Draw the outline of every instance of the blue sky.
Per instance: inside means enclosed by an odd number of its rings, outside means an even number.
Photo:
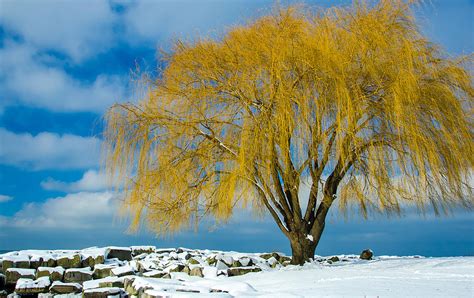
[[[117,196],[108,191],[100,170],[100,152],[103,111],[114,102],[132,100],[136,97],[131,82],[131,74],[136,65],[153,72],[157,63],[157,48],[168,50],[174,38],[191,38],[197,34],[217,36],[227,28],[267,12],[274,1],[148,1],[102,0],[68,1],[0,0],[0,249],[51,248],[79,248],[98,245],[135,245],[178,246],[247,251],[289,251],[288,243],[269,218],[254,218],[250,212],[238,212],[228,224],[206,224],[197,231],[185,231],[170,238],[157,238],[145,230],[134,235],[126,234],[127,222],[117,216]],[[472,212],[459,211],[448,217],[438,218],[428,214],[424,218],[410,212],[401,218],[360,220],[356,217],[345,220],[334,214],[329,218],[325,233],[317,250],[317,254],[356,253],[369,246],[378,254],[415,254],[437,256],[474,254],[474,217]],[[431,0],[416,9],[422,30],[434,41],[442,45],[448,55],[471,54],[474,49],[474,2],[466,0]],[[306,1],[307,5],[324,7],[349,3],[349,1]]]

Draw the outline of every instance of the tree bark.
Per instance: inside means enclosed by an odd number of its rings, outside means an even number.
[[[316,232],[316,234],[306,233],[307,232],[290,233],[289,238],[292,251],[292,259],[291,264],[296,265],[302,265],[307,262],[313,259],[315,254],[315,250],[319,242],[324,226],[322,228],[315,231],[313,228],[313,233]]]
[[[291,264],[296,265],[301,265],[313,259],[315,254],[315,250],[319,242],[325,227],[325,219],[333,200],[333,195],[326,195],[320,205],[316,215],[314,224],[310,227],[303,224],[299,230],[293,231],[288,234],[292,251],[292,259]],[[309,232],[305,229],[310,228]]]

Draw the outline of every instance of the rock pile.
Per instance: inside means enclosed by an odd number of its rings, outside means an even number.
[[[193,286],[189,279],[203,280],[203,278],[215,279],[228,276],[235,276],[284,266],[289,264],[290,258],[278,253],[259,255],[251,255],[204,250],[176,249],[157,249],[152,246],[141,246],[139,247],[122,247],[90,248],[78,251],[48,251],[28,250],[8,253],[0,256],[0,297],[52,297],[66,294],[70,297],[106,297],[110,296],[119,297],[135,296],[144,297],[161,297],[161,292],[216,293],[225,294],[231,290],[215,288],[210,285]]]
[[[249,254],[205,250],[177,249],[158,249],[152,246],[140,246],[138,247],[118,247],[92,248],[76,251],[50,251],[26,250],[0,255],[0,297],[94,297],[160,297],[172,295],[208,295],[219,297],[226,297],[254,291],[247,283],[226,278],[263,271],[282,269],[290,264],[291,258],[281,253]],[[338,262],[359,260],[358,256],[335,256],[326,258],[316,257],[314,262],[323,265],[330,265]],[[366,251],[359,257],[362,259],[368,257]]]

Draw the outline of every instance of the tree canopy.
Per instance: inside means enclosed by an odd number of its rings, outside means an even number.
[[[304,242],[307,235],[313,235],[316,248],[329,207],[336,201],[342,210],[356,205],[364,217],[370,212],[399,213],[405,204],[423,211],[428,207],[443,213],[456,205],[472,208],[473,128],[473,110],[472,57],[452,58],[422,34],[414,19],[411,4],[401,0],[384,0],[377,3],[357,2],[349,7],[339,7],[313,13],[298,6],[275,9],[273,13],[241,26],[233,27],[219,39],[199,38],[193,42],[177,41],[172,52],[166,55],[164,71],[152,83],[143,99],[137,104],[116,104],[107,113],[107,169],[127,181],[125,206],[130,209],[136,228],[144,218],[149,227],[159,234],[171,233],[195,223],[205,214],[225,221],[239,203],[270,212],[281,230],[293,241]],[[310,191],[308,198],[299,198],[301,183],[308,183]]]

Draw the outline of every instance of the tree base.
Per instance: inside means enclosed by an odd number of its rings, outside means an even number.
[[[292,257],[291,264],[294,265],[301,265],[314,259],[315,251],[317,244],[308,239],[300,239],[300,241],[299,242],[297,238],[293,241],[290,240],[291,244],[292,252]]]

